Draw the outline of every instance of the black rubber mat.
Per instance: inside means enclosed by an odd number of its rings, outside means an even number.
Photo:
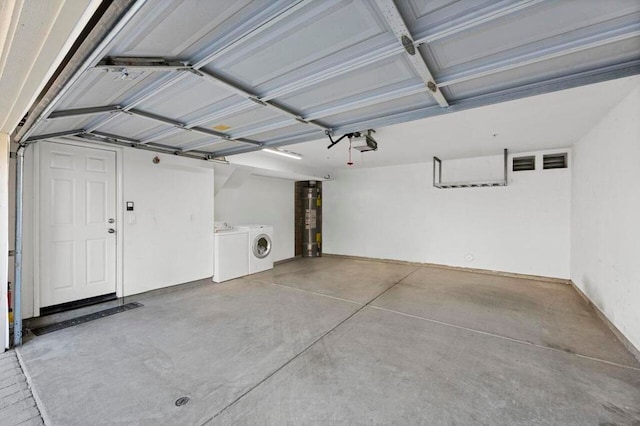
[[[38,336],[74,326],[98,319],[144,306],[141,303],[133,302],[107,309],[90,314],[67,320],[55,323],[45,326],[37,328],[31,330],[32,333]]]

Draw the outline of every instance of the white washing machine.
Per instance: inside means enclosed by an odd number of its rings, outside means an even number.
[[[247,247],[249,243],[249,229],[232,226],[225,222],[216,222],[214,225],[214,273],[212,280],[218,283],[250,274],[249,273],[249,257],[247,253]]]
[[[249,236],[248,254],[249,258],[249,274],[260,272],[273,268],[273,226],[269,225],[255,225],[238,225],[237,228],[248,230]]]

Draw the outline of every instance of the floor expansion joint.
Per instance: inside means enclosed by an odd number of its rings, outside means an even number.
[[[361,305],[359,308],[342,320],[336,325],[324,333],[286,362],[265,377],[226,406],[210,418],[203,422],[201,426],[208,424],[221,414],[236,404],[247,395],[264,383],[284,368],[300,357],[320,341],[333,332],[360,312],[376,300],[401,282],[418,269],[417,267],[416,269],[407,274],[379,294],[374,297],[366,303]],[[318,293],[300,289],[302,291],[313,294],[330,297],[336,299],[335,297],[325,295]],[[283,287],[290,288],[290,287],[272,283],[273,284]],[[353,303],[353,301],[348,301]]]
[[[603,363],[614,366],[633,370],[640,371],[640,367],[636,367],[628,365],[613,362],[602,359],[564,350],[538,344],[515,338],[500,335],[484,331],[458,325],[433,319],[376,306],[370,306],[371,308],[421,320],[437,324],[455,328],[495,338],[506,340],[524,345],[531,346],[547,350],[575,356],[581,358]]]

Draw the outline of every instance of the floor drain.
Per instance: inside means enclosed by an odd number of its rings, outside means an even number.
[[[187,404],[190,400],[190,398],[186,396],[184,396],[179,398],[175,401],[175,405],[178,406],[182,406]]]

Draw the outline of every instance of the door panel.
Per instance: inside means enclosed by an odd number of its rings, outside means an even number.
[[[74,207],[74,182],[70,179],[66,179],[52,178],[50,185],[51,190],[52,210],[53,215],[51,225],[73,225]]]
[[[113,293],[116,288],[116,234],[108,233],[109,228],[117,229],[115,223],[109,223],[109,219],[116,219],[116,189],[115,152],[98,149],[44,142],[40,142],[40,207],[39,211],[40,231],[40,303],[42,307]]]
[[[52,257],[51,274],[51,285],[54,290],[61,290],[71,288],[73,288],[75,282],[75,278],[73,273],[75,256],[75,241],[55,241],[50,244]]]
[[[87,196],[86,203],[86,213],[87,211],[86,221],[87,225],[106,224],[108,220],[107,215],[107,190],[105,182],[87,181],[86,184],[86,192]]]
[[[86,253],[87,257],[87,285],[96,285],[104,283],[107,279],[108,275],[106,268],[107,264],[107,245],[105,239],[96,239],[92,240],[87,240],[87,249]]]

